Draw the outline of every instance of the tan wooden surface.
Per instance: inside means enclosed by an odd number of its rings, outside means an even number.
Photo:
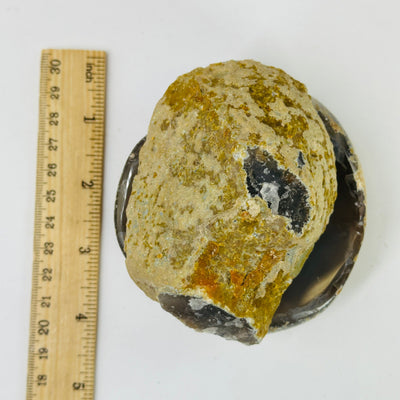
[[[27,399],[93,399],[94,391],[98,289],[99,249],[100,241],[105,97],[105,53],[100,51],[64,50],[43,50],[41,68],[39,135],[38,139],[34,250],[27,392]]]

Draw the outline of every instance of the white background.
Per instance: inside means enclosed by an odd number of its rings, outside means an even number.
[[[0,215],[1,267],[0,292],[0,399],[22,399],[25,395],[31,282],[40,52],[44,48],[85,48],[106,50],[108,54],[108,87],[101,272],[96,389],[96,399],[209,399],[400,399],[400,321],[399,148],[400,144],[399,5],[398,0],[330,0],[255,1],[245,0],[86,1],[82,0],[22,1],[0,0],[0,166],[1,176]],[[267,336],[262,344],[250,347],[190,330],[146,297],[130,280],[114,234],[113,209],[117,185],[125,160],[134,144],[145,135],[153,107],[168,86],[178,75],[213,62],[250,58],[282,68],[307,85],[309,92],[333,111],[349,133],[364,168],[368,198],[368,225],[363,247],[355,267],[342,293],[324,313],[301,326]]]

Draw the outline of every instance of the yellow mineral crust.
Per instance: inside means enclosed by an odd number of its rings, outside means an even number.
[[[138,174],[134,178],[127,213],[127,233],[125,243],[128,270],[132,278],[145,293],[156,301],[162,293],[190,296],[216,306],[238,318],[244,318],[252,328],[257,342],[265,335],[283,293],[301,269],[310,252],[327,225],[336,196],[336,171],[332,144],[304,86],[281,70],[250,60],[213,64],[181,76],[170,86],[156,106],[149,127],[147,139],[140,153]]]

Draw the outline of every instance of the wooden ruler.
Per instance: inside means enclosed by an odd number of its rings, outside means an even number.
[[[36,200],[34,235],[34,251],[27,391],[27,399],[61,400],[66,399],[92,399],[94,395],[94,385],[97,315],[99,252],[101,220],[104,121],[105,99],[105,53],[100,51],[62,50],[43,50],[41,62],[40,109],[37,161]]]

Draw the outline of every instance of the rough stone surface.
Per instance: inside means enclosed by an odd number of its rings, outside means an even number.
[[[301,268],[327,224],[336,198],[336,174],[334,153],[329,137],[304,85],[280,70],[251,60],[214,64],[180,76],[168,89],[155,108],[150,124],[147,139],[140,151],[139,169],[132,184],[132,191],[127,209],[127,221],[125,245],[128,271],[135,282],[146,294],[191,327],[250,344],[259,342],[267,332],[282,295]]]

